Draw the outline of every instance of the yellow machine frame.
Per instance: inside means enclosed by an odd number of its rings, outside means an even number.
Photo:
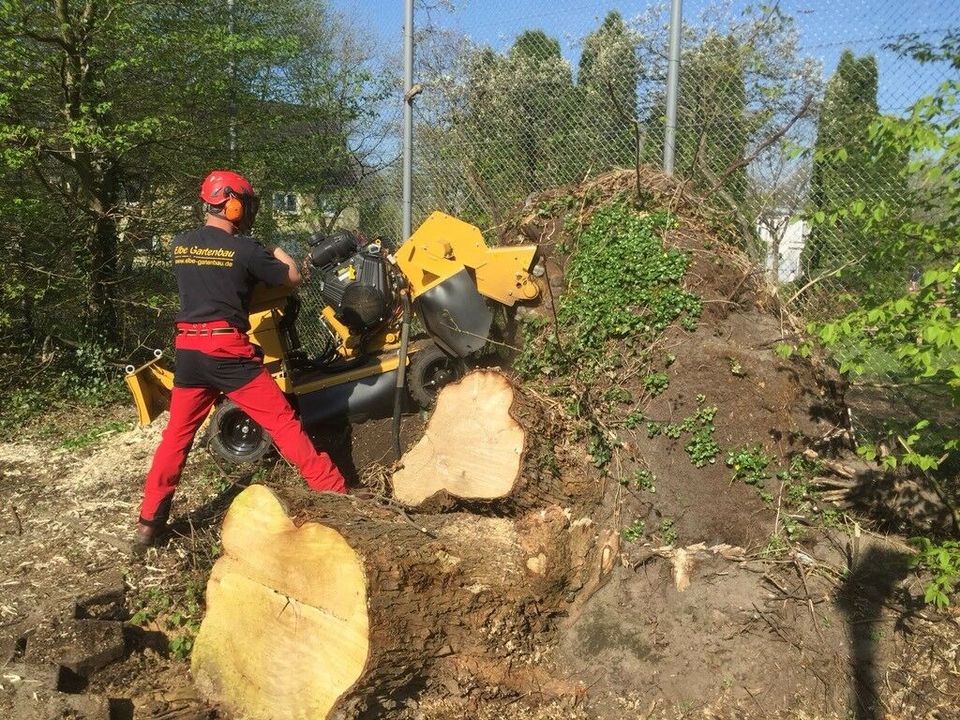
[[[158,355],[151,361],[138,368],[128,367],[125,381],[133,397],[138,414],[138,421],[140,426],[146,426],[169,407],[170,395],[174,381],[173,371],[166,365],[162,358],[162,354],[158,350]]]
[[[506,306],[512,306],[518,301],[532,301],[539,295],[539,288],[530,276],[529,269],[535,258],[537,247],[530,245],[489,248],[485,243],[481,231],[475,226],[440,212],[433,212],[396,253],[396,262],[410,283],[413,300],[466,268],[472,273],[478,292]]]
[[[538,249],[531,245],[488,248],[478,227],[435,211],[391,257],[409,283],[401,292],[409,292],[411,302],[466,269],[480,294],[509,307],[520,301],[535,300],[540,289],[528,273]],[[262,349],[264,362],[284,393],[301,396],[320,391],[342,384],[393,371],[400,367],[398,318],[377,335],[364,343],[336,318],[334,310],[328,306],[321,311],[322,318],[339,340],[337,351],[344,360],[370,355],[369,361],[345,371],[294,378],[287,364],[287,352],[280,329],[287,298],[293,291],[290,287],[269,288],[257,286],[250,307],[250,340]],[[138,368],[129,367],[125,379],[137,408],[140,426],[147,425],[168,407],[174,374],[157,350],[157,357]],[[430,344],[430,339],[410,342],[407,358]]]

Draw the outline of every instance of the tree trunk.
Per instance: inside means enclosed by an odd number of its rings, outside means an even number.
[[[464,515],[418,516],[415,525],[407,516],[347,497],[314,493],[303,508],[303,495],[286,497],[290,507],[301,505],[294,523],[273,491],[254,485],[242,492],[232,505],[223,523],[223,556],[215,563],[207,588],[207,610],[193,649],[192,672],[200,692],[238,718],[270,720],[374,717],[425,687],[440,683],[450,690],[497,686],[500,693],[536,691],[538,687],[555,696],[576,693],[578,688],[552,681],[529,667],[558,614],[566,610],[580,588],[601,581],[616,555],[616,534],[598,539],[589,519],[570,520],[569,513],[553,505],[515,520]],[[512,660],[524,668],[514,672]]]
[[[97,215],[88,251],[91,259],[90,275],[88,280],[90,284],[91,312],[90,322],[98,340],[108,346],[117,346],[120,340],[119,321],[116,304],[116,288],[118,280],[119,259],[118,252],[118,231],[115,217],[118,179],[114,169],[107,169],[99,183],[97,197],[93,205]]]
[[[562,427],[551,415],[550,408],[536,398],[518,393],[504,374],[494,370],[482,370],[469,373],[460,381],[442,388],[422,439],[401,458],[402,466],[391,478],[394,499],[421,512],[438,512],[458,507],[481,511],[494,507],[515,512],[551,504],[572,507],[593,506],[599,499],[600,483],[584,456],[559,458]],[[560,464],[576,467],[576,472],[563,474],[560,470]]]

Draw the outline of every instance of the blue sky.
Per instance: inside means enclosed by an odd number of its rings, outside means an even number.
[[[848,47],[859,55],[872,52],[877,56],[880,72],[879,104],[884,112],[900,112],[919,96],[931,92],[944,75],[944,68],[922,68],[913,62],[900,60],[881,46],[899,33],[916,32],[926,37],[937,37],[945,27],[960,28],[960,3],[955,0],[781,0],[780,7],[798,20],[804,52],[821,60],[827,77],[832,72],[842,50]],[[578,41],[599,23],[609,10],[616,9],[627,19],[645,12],[651,3],[608,0],[455,0],[458,12],[433,11],[436,24],[462,30],[476,41],[486,43],[498,49],[508,47],[520,31],[539,28],[560,40],[565,56],[575,65],[579,56]],[[332,6],[354,22],[360,33],[378,37],[383,47],[402,48],[404,0],[330,0]],[[684,0],[684,18],[694,19],[723,3],[712,0]],[[744,0],[731,0],[729,4],[736,10],[747,4]]]

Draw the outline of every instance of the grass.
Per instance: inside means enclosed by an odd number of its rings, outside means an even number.
[[[180,592],[161,588],[151,588],[145,595],[130,620],[131,624],[146,628],[154,628],[164,633],[167,638],[169,651],[172,656],[184,661],[191,652],[196,635],[199,630],[203,612],[202,608],[203,584],[191,582]]]
[[[121,420],[109,420],[68,436],[61,441],[59,447],[63,449],[77,450],[92,446],[106,436],[132,429],[133,423]]]

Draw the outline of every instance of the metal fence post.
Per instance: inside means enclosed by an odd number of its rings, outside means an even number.
[[[228,65],[230,78],[229,103],[229,125],[228,129],[229,147],[229,159],[231,164],[236,164],[237,136],[237,113],[236,82],[237,78],[235,56],[234,50],[231,49]],[[228,18],[228,35],[232,38],[234,31],[235,0],[227,0]]]
[[[400,242],[405,242],[411,234],[412,230],[412,104],[411,90],[413,85],[413,38],[414,0],[405,0],[404,51],[404,102],[403,125],[403,164],[402,235]]]
[[[663,168],[665,173],[672,176],[674,171],[675,139],[678,93],[682,16],[682,0],[672,0],[669,48],[669,60],[667,84],[665,131],[663,154]]]

